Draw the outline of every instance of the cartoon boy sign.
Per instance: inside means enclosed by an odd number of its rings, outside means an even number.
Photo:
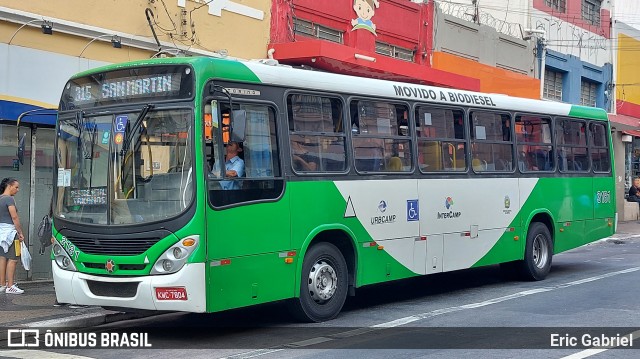
[[[367,30],[371,32],[377,36],[376,31],[375,33],[376,26],[371,20],[375,13],[374,8],[379,8],[379,0],[354,0],[353,10],[357,13],[358,18],[351,21],[353,28],[352,30],[363,29]]]

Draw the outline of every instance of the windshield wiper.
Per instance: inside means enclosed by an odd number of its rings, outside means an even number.
[[[133,138],[133,135],[140,126],[147,115],[149,111],[156,106],[152,104],[146,104],[142,109],[140,113],[136,119],[131,129],[127,134],[123,142],[123,146],[121,151],[121,155],[125,155],[127,152],[131,142]]]
[[[84,163],[83,142],[84,129],[85,123],[85,119],[84,112],[80,110],[76,113],[74,126],[78,132],[77,139],[76,158],[78,169],[77,167],[76,180],[76,186],[80,189],[81,178],[83,178]]]

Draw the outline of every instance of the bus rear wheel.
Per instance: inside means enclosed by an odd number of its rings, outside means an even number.
[[[320,322],[332,319],[338,315],[346,300],[348,285],[348,271],[345,259],[337,247],[329,243],[323,242],[312,246],[308,251],[303,261],[299,298],[293,302],[293,313],[299,319],[305,321]]]
[[[536,281],[545,279],[549,272],[552,262],[553,248],[551,236],[547,226],[539,222],[533,222],[530,226],[527,236],[524,259],[520,264],[522,278],[527,280]]]

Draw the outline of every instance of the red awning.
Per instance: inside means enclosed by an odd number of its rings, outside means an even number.
[[[319,40],[310,40],[269,45],[275,50],[273,56],[281,63],[293,65],[306,65],[331,72],[386,80],[407,82],[453,88],[474,91],[480,91],[480,80],[431,68],[431,67],[397,59],[378,54],[360,50],[340,44]]]
[[[621,132],[624,134],[630,135],[636,137],[640,137],[640,130],[626,130]]]
[[[640,130],[640,118],[624,115],[619,114],[615,115],[610,114],[609,118],[612,127],[616,128],[618,130],[636,132],[636,130]]]

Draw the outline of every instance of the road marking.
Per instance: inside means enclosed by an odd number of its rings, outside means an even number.
[[[586,278],[562,284],[551,286],[531,289],[500,297],[495,298],[480,302],[472,303],[454,307],[450,307],[419,314],[413,315],[374,325],[367,328],[360,328],[344,332],[313,338],[298,342],[286,344],[268,349],[255,350],[250,352],[241,353],[223,358],[223,359],[232,358],[245,359],[277,352],[289,348],[300,348],[306,346],[364,334],[386,328],[392,328],[408,324],[419,320],[426,319],[441,315],[470,309],[474,309],[515,299],[536,294],[562,289],[603,279],[618,275],[640,271],[640,266]],[[584,351],[585,353],[592,353],[587,356],[594,355],[608,349],[589,349]],[[566,359],[576,359],[585,358],[586,356],[570,356]],[[632,335],[640,335],[640,330],[631,334]],[[584,353],[580,352],[573,355]]]
[[[275,349],[263,349],[255,350],[247,352],[240,353],[222,358],[223,359],[247,359],[260,356],[277,352],[284,350],[285,349],[277,349],[273,348]]]
[[[601,353],[609,349],[589,349],[567,356],[560,358],[562,359],[581,359]]]
[[[375,328],[390,328],[408,324],[420,320],[434,317],[440,315],[460,311],[467,309],[474,309],[494,304],[535,294],[552,291],[553,290],[566,288],[577,285],[587,283],[606,278],[622,274],[632,273],[640,270],[640,266],[604,274],[575,281],[548,287],[537,288],[519,292],[509,295],[495,298],[480,302],[453,307],[446,308],[433,311],[410,316],[379,324],[372,326]]]
[[[43,358],[58,359],[95,359],[90,357],[68,354],[52,352],[40,350],[30,350],[0,350],[0,356],[4,357],[24,359],[39,359]]]
[[[619,346],[609,346],[611,347],[597,348],[599,349],[593,348],[588,349],[560,358],[561,359],[582,359],[601,353]],[[640,338],[640,330],[624,335],[624,337],[630,337],[633,339],[631,340]]]

